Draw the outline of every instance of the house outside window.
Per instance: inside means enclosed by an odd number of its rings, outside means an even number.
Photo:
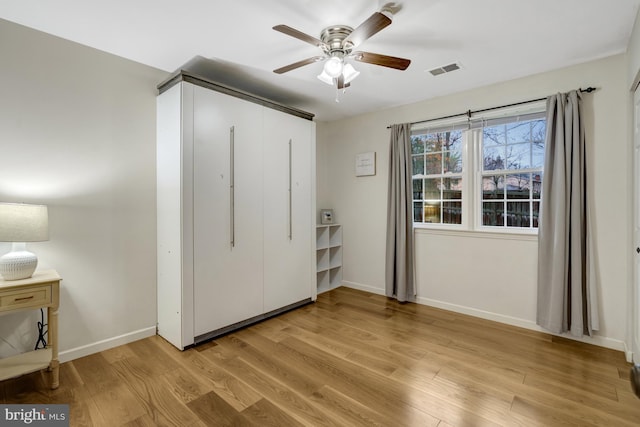
[[[429,127],[419,124],[412,127],[411,143],[412,155],[413,216],[414,227],[462,230],[535,233],[538,229],[545,150],[544,144],[546,128],[544,104],[536,104],[524,109],[492,112],[483,116],[428,123]]]

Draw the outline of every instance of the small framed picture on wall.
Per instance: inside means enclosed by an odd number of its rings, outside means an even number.
[[[355,165],[355,176],[371,176],[376,174],[376,170],[375,166],[376,160],[375,152],[368,152],[366,153],[356,154]]]
[[[321,212],[321,224],[332,224],[333,222],[333,210],[331,209],[322,209]]]

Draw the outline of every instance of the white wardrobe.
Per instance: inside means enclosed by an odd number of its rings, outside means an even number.
[[[315,251],[315,125],[311,114],[279,105],[217,84],[181,71],[159,87],[160,93],[157,100],[157,130],[158,334],[181,349],[316,299]]]

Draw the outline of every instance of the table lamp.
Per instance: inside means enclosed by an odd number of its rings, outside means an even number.
[[[17,204],[13,203],[0,203],[0,242],[13,242],[11,251],[0,258],[0,274],[4,280],[17,280],[31,277],[37,265],[37,259],[36,255],[26,250],[26,242],[43,241],[48,240],[48,213],[47,206],[43,205]]]

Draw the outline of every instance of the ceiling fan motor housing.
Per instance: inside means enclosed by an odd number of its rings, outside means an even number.
[[[347,37],[353,32],[353,28],[343,25],[336,25],[325,28],[321,33],[320,39],[324,42],[327,47],[326,53],[330,56],[337,56],[342,58],[350,53],[353,46],[353,44],[349,42],[344,42]]]

